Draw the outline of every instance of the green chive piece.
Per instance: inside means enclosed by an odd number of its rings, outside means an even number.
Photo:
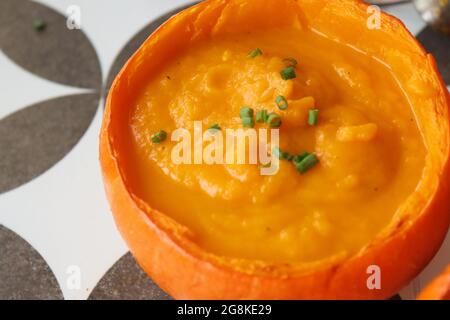
[[[215,124],[211,126],[207,129],[210,130],[221,130],[221,128],[219,124]]]
[[[262,168],[270,168],[272,164],[273,163],[269,162],[266,164],[262,164],[258,167],[261,169]]]
[[[167,132],[163,130],[160,131],[156,133],[151,136],[151,141],[156,144],[158,144],[166,140],[167,138]]]
[[[33,22],[33,28],[37,31],[41,31],[45,30],[45,29],[47,25],[43,20],[36,20],[34,21]]]
[[[251,108],[247,107],[244,107],[240,109],[240,117],[243,118],[253,118],[254,112],[255,111]]]
[[[272,153],[273,151],[274,156],[281,160],[285,160],[290,161],[293,159],[293,156],[287,152],[281,150],[280,148],[276,147],[274,147]]]
[[[296,67],[298,64],[297,60],[293,58],[287,58],[282,60],[287,63],[289,67]]]
[[[262,55],[263,53],[261,49],[257,48],[255,50],[251,51],[248,55],[248,57],[252,58],[256,58],[258,56]]]
[[[300,154],[293,157],[292,160],[294,164],[302,162],[306,157],[310,155],[310,153],[306,152],[304,152]]]
[[[281,118],[278,114],[274,113],[270,113],[267,117],[267,121],[266,122],[270,127],[274,128],[278,128],[281,126],[282,122]]]
[[[267,110],[263,109],[265,110],[261,110],[256,113],[256,122],[261,123],[265,123],[267,121],[268,113],[267,115]]]
[[[242,123],[245,128],[253,128],[255,124],[253,117],[243,117],[242,119]]]
[[[280,71],[280,74],[283,80],[288,80],[296,78],[296,74],[295,69],[293,66],[290,66]]]
[[[319,110],[317,109],[311,109],[310,111],[309,109],[308,124],[311,126],[316,126],[318,122],[318,118]]]
[[[298,172],[299,172],[302,174],[304,174],[311,169],[316,166],[319,162],[319,160],[315,154],[309,154],[309,155],[305,157],[302,161],[298,162],[294,162],[294,164]]]
[[[284,96],[281,95],[277,97],[275,101],[277,105],[280,110],[286,110],[288,107],[288,102]]]

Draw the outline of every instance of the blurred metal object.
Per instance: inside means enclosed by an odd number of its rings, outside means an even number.
[[[411,2],[411,0],[368,0],[367,2],[371,4],[377,5],[380,6],[391,5],[403,3],[407,2]]]
[[[423,19],[426,23],[443,32],[450,34],[450,0],[366,0],[368,3],[381,6],[386,6],[398,4],[408,2],[413,2]]]
[[[417,9],[426,23],[450,35],[450,0],[414,0],[414,3]]]

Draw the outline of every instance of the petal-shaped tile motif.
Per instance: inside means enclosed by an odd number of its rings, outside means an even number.
[[[90,124],[98,107],[99,95],[95,94],[86,94],[74,95],[48,100],[20,110],[0,120],[0,193],[10,190],[27,182],[44,172],[65,156],[79,140]]]
[[[128,42],[121,51],[113,63],[107,77],[106,86],[104,92],[105,97],[106,97],[113,82],[116,76],[119,72],[123,66],[132,55],[141,45],[149,36],[152,33],[162,24],[172,16],[177,13],[197,3],[196,1],[191,4],[178,8],[163,15],[153,21],[142,29],[131,39]]]
[[[79,87],[101,89],[101,72],[98,57],[92,45],[82,30],[69,30],[66,25],[66,18],[59,13],[38,3],[27,0],[0,0],[0,49],[14,61],[29,71],[46,79],[63,84]],[[38,20],[45,21],[46,27],[43,31],[34,30],[33,23]]]
[[[441,73],[446,84],[450,86],[450,37],[436,31],[432,27],[427,27],[418,34],[417,39],[422,43],[426,50],[432,54],[435,58],[438,64]]]
[[[131,254],[127,253],[120,259],[115,264],[105,275],[100,281],[89,297],[90,300],[170,300],[171,298],[168,294],[161,290],[140,268]]]
[[[52,272],[46,263],[42,258],[37,251],[32,248],[28,243],[16,234],[2,225],[0,225],[0,250],[1,254],[0,265],[0,300],[8,299],[9,300],[36,299],[63,299],[62,293]]]

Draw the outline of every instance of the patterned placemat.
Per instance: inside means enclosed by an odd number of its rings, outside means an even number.
[[[0,0],[0,254],[0,299],[171,299],[143,273],[125,247],[114,226],[103,193],[97,158],[98,133],[105,96],[115,76],[127,59],[152,32],[171,15],[193,2],[182,0],[161,1],[127,0],[43,0],[39,1],[19,0]],[[450,84],[450,39],[424,26],[409,3],[386,8],[404,19],[410,29],[419,31],[417,37],[436,58],[446,82]],[[81,29],[67,29],[67,16],[79,9],[81,14]],[[408,298],[421,287],[421,277],[403,295]],[[425,278],[430,278],[442,264],[441,259],[432,266]]]

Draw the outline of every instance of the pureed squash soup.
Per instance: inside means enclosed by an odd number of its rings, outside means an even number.
[[[264,31],[229,35],[201,41],[181,52],[149,79],[144,89],[137,98],[130,114],[129,126],[133,147],[132,156],[136,179],[133,191],[152,206],[190,229],[193,241],[206,250],[220,256],[276,262],[311,262],[343,254],[354,254],[374,240],[391,221],[401,205],[416,187],[421,177],[426,151],[407,97],[386,65],[354,48],[334,41],[309,29],[278,28]],[[255,114],[263,110],[281,117],[280,138],[281,161],[278,173],[271,176],[261,175],[260,164],[175,164],[170,156],[178,141],[171,141],[171,133],[180,127],[193,131],[193,121],[202,121],[203,128],[235,129],[252,126],[244,123],[240,113],[244,106],[253,110]],[[292,157],[307,153],[317,157],[318,162],[300,173]],[[168,133],[167,139],[151,139],[162,130]],[[254,128],[271,128],[268,124],[255,121]]]

